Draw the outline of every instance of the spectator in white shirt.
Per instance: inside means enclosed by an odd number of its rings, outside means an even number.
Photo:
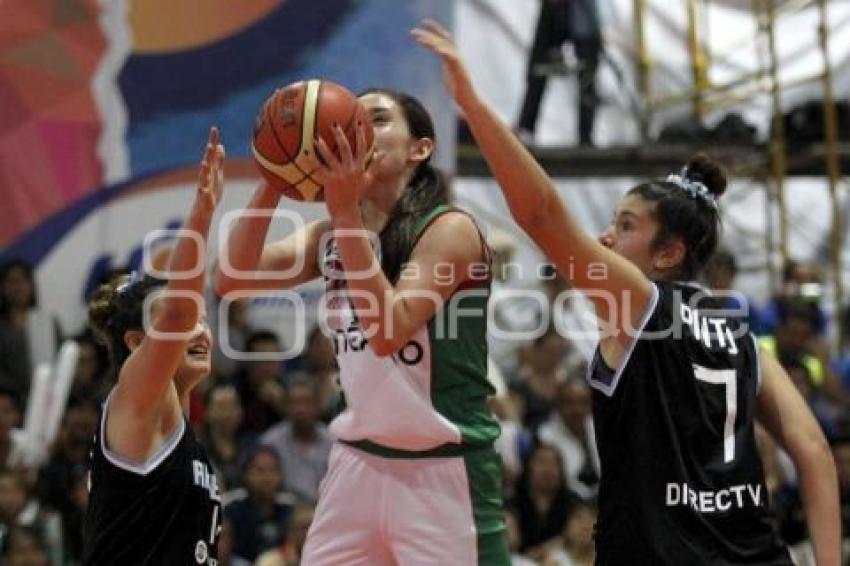
[[[319,421],[320,408],[317,389],[308,378],[295,378],[288,384],[286,398],[286,420],[273,426],[260,437],[260,443],[273,448],[279,457],[282,467],[286,490],[303,500],[314,502],[318,499],[318,486],[326,471],[332,439],[325,425]]]
[[[581,379],[574,377],[560,384],[555,409],[547,421],[539,428],[538,435],[541,441],[557,448],[562,458],[569,488],[584,499],[593,499],[596,494],[600,471],[600,465],[596,445],[591,410],[591,393],[587,384]]]

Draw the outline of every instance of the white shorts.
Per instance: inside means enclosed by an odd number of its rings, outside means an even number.
[[[508,556],[506,543],[502,553],[503,525],[491,525],[487,534],[478,531],[473,503],[473,496],[465,457],[406,458],[385,458],[336,442],[331,452],[328,471],[320,486],[319,501],[303,552],[302,564],[306,566],[372,566],[395,565],[437,566],[478,564],[482,534],[491,542],[497,542],[500,565]],[[500,498],[497,493],[495,500],[491,497],[486,503],[501,517]]]

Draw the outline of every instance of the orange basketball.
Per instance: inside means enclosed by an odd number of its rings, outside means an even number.
[[[266,100],[257,117],[253,134],[252,151],[260,171],[269,183],[290,198],[305,201],[318,201],[323,199],[323,188],[315,176],[316,161],[320,159],[314,148],[314,137],[321,136],[332,150],[336,150],[332,127],[335,122],[341,126],[353,150],[356,146],[356,125],[359,120],[364,124],[367,145],[371,145],[374,135],[369,114],[355,96],[347,89],[330,81],[320,80],[309,80],[294,83],[276,91]]]

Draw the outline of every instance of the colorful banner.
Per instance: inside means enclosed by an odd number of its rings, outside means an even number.
[[[438,63],[409,39],[408,30],[425,16],[451,21],[451,2],[374,0],[254,0],[245,3],[222,0],[29,0],[0,2],[0,191],[0,247],[12,255],[47,220],[110,185],[173,167],[196,162],[210,123],[220,126],[231,157],[247,157],[255,114],[267,96],[278,86],[313,77],[336,81],[355,91],[371,86],[387,86],[415,93],[434,111],[440,134],[450,140],[453,130],[451,107],[442,91]],[[449,164],[454,154],[447,145],[440,159]]]

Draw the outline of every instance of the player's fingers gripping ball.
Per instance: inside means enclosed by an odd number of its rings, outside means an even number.
[[[257,117],[253,133],[252,150],[260,171],[268,183],[289,198],[304,201],[323,201],[323,187],[319,178],[319,162],[321,158],[314,147],[314,139],[319,136],[336,152],[333,130],[333,125],[338,123],[352,148],[356,147],[357,122],[362,122],[366,138],[366,147],[371,147],[374,135],[370,116],[362,104],[348,89],[332,82],[323,80],[310,80],[297,82],[275,91],[263,105]]]

